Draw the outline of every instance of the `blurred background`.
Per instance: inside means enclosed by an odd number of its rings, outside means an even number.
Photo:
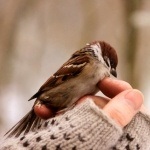
[[[150,69],[150,1],[146,0],[104,0],[78,0],[74,1],[66,0],[41,0],[0,0],[0,135],[3,135],[10,127],[16,123],[31,109],[33,102],[29,102],[27,101],[40,87],[70,56],[73,52],[85,46],[86,43],[96,40],[103,40],[111,44],[117,51],[119,57],[118,78],[127,81],[134,87],[142,91],[145,97],[145,104],[148,109],[150,109],[150,97],[149,93],[150,89],[150,76],[149,78]]]

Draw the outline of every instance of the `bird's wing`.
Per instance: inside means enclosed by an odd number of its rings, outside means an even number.
[[[36,98],[44,92],[56,87],[70,79],[76,77],[79,73],[80,75],[80,73],[89,61],[90,58],[87,56],[74,56],[76,57],[72,57],[65,63],[64,63],[62,67],[52,76],[44,83],[36,94],[32,96],[29,100]]]

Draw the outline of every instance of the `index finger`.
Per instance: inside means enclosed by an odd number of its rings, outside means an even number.
[[[108,77],[106,79],[105,77],[102,81],[101,80],[98,84],[99,89],[103,92],[102,93],[110,98],[113,98],[114,97],[121,92],[125,90],[132,89],[131,85],[128,83],[124,81]]]

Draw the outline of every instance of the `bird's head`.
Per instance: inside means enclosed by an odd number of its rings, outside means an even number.
[[[114,48],[107,43],[103,41],[98,41],[94,42],[86,45],[90,48],[88,49],[92,49],[93,51],[93,53],[94,57],[95,57],[100,61],[106,65],[109,69],[111,74],[116,77],[117,77],[117,75],[116,68],[118,63],[118,59],[117,54]]]

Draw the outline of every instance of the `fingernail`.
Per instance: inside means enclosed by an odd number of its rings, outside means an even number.
[[[138,110],[142,104],[144,99],[144,97],[142,93],[139,91],[134,89],[130,91],[125,95],[125,98],[128,104],[134,108],[136,110]]]

